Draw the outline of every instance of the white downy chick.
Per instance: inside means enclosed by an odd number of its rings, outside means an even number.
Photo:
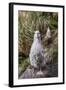
[[[44,65],[44,51],[43,47],[41,43],[41,39],[40,32],[39,31],[35,31],[34,38],[31,48],[29,56],[30,60],[31,67],[32,66],[36,68],[38,68],[40,65],[37,64],[37,59],[39,63],[40,62],[39,64]],[[38,55],[38,56],[37,57],[37,55]]]
[[[51,38],[51,32],[49,26],[46,33],[46,37],[44,38],[48,39]]]

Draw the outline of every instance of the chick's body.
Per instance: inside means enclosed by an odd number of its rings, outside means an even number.
[[[38,31],[36,31],[34,35],[34,40],[32,45],[31,48],[29,58],[30,56],[30,62],[31,66],[35,67],[36,68],[40,68],[38,67],[44,65],[44,50],[42,46],[41,41],[40,32]]]

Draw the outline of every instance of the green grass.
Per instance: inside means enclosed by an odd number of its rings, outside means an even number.
[[[25,59],[20,61],[22,62],[18,65],[18,70],[20,71],[19,74],[19,76],[25,71],[29,64],[29,58]]]

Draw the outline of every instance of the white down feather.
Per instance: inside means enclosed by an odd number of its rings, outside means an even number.
[[[41,39],[40,32],[39,31],[35,31],[34,38],[31,48],[29,56],[30,58],[30,62],[31,66],[36,67],[34,68],[38,68],[37,62],[37,58],[40,56],[39,60],[43,61],[42,62],[41,65],[44,65],[44,51],[43,47],[41,43]],[[38,57],[36,56],[39,55]]]

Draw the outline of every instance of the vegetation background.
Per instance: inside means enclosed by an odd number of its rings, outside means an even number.
[[[42,45],[43,45],[45,52],[45,56],[44,54],[47,65],[48,64],[52,63],[53,65],[56,64],[56,68],[58,71],[58,13],[56,12],[41,12],[35,11],[37,12],[33,11],[20,11],[19,9],[18,14],[18,63],[19,63],[18,67],[18,71],[19,71],[18,75],[20,78],[20,76],[26,69],[30,64],[29,60],[29,56],[30,50],[33,40],[34,32],[37,30],[39,30],[41,34]],[[51,41],[48,45],[47,41],[48,43],[47,39],[45,39],[46,34],[48,26],[50,28],[51,36]],[[59,73],[57,72],[56,72],[57,74]]]

